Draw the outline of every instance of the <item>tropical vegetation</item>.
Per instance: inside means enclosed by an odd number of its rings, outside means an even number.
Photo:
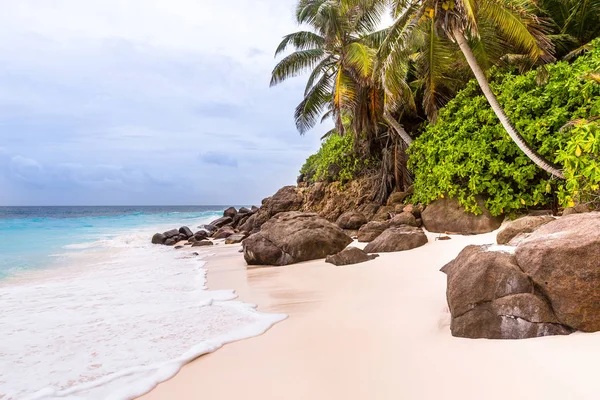
[[[364,171],[379,167],[382,190],[405,189],[414,179],[415,201],[429,202],[446,195],[458,198],[466,208],[477,211],[474,196],[483,194],[492,213],[511,213],[523,208],[591,201],[600,179],[596,144],[600,66],[597,61],[600,44],[595,38],[600,35],[600,0],[298,0],[295,20],[305,29],[284,37],[275,56],[294,50],[278,62],[273,71],[271,85],[307,72],[308,80],[304,96],[295,111],[296,128],[303,134],[320,122],[332,118],[334,127],[325,135],[322,150],[308,160],[302,172],[313,180],[341,179],[348,180]],[[381,21],[387,12],[391,17],[391,24],[384,28]],[[341,175],[328,173],[333,159]],[[369,159],[369,164],[355,161]]]

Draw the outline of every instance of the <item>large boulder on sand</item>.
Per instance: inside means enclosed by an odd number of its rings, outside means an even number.
[[[571,333],[571,329],[560,324],[546,298],[541,294],[537,293],[533,283],[517,264],[515,255],[504,251],[495,251],[489,246],[472,246],[467,247],[452,261],[442,268],[442,272],[447,273],[447,300],[451,315],[451,331],[453,336],[472,338],[505,339],[518,339]]]
[[[422,246],[428,242],[428,240],[422,229],[406,225],[401,225],[399,226],[391,227],[387,229],[380,235],[366,246],[364,250],[368,253],[391,252],[403,251],[408,250]]]
[[[485,206],[482,198],[478,197],[477,202],[483,213],[478,215],[465,211],[456,199],[447,197],[437,200],[427,206],[421,215],[424,226],[428,231],[438,233],[477,234],[485,233],[493,231],[500,227],[504,218],[502,216],[496,217],[492,216]]]
[[[385,231],[389,227],[388,222],[376,221],[371,221],[360,228],[358,232],[357,237],[359,242],[371,242]]]
[[[355,264],[364,262],[369,261],[377,257],[377,254],[372,254],[370,255],[364,251],[358,248],[354,247],[349,247],[334,255],[328,255],[325,261],[334,265],[339,266]]]
[[[516,248],[516,259],[519,265],[531,278],[548,299],[557,317],[562,323],[579,330],[591,332],[600,330],[600,212],[585,213],[566,216],[544,225],[535,231]]]
[[[518,236],[524,238],[527,234],[531,233],[541,226],[554,220],[553,217],[545,215],[546,216],[525,216],[509,223],[497,234],[497,244],[507,244],[513,239]]]
[[[360,227],[367,223],[367,219],[362,213],[354,211],[349,211],[344,213],[337,219],[336,223],[340,228],[344,229],[355,230],[360,229]]]
[[[272,265],[281,266],[309,260],[324,258],[329,255],[338,253],[353,241],[336,225],[312,213],[292,212],[286,212],[278,214],[262,225],[260,232],[254,234],[243,241],[243,251],[246,262],[250,265]]]

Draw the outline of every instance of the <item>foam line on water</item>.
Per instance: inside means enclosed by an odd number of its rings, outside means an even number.
[[[86,247],[65,256],[66,265],[52,273],[36,274],[14,281],[0,281],[0,301],[2,308],[0,315],[0,350],[3,366],[0,378],[0,391],[6,399],[129,399],[147,392],[160,382],[170,378],[186,363],[227,343],[261,334],[275,323],[284,319],[285,315],[260,313],[252,305],[232,300],[238,296],[231,290],[206,290],[206,273],[204,257],[182,257],[183,252],[164,246],[151,245],[148,240],[155,229],[139,231],[128,231],[109,239],[100,239],[101,245]]]

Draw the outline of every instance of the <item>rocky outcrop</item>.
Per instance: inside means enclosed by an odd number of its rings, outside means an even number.
[[[398,226],[394,226],[387,229],[380,235],[366,246],[364,250],[368,253],[393,252],[409,250],[422,246],[428,242],[428,240],[422,229],[406,225],[402,225]]]
[[[519,265],[531,278],[548,299],[557,317],[562,323],[579,330],[591,332],[600,330],[600,213],[593,212],[584,214],[572,214],[546,224],[535,231],[516,248],[516,259]]]
[[[339,227],[343,229],[356,230],[360,229],[363,225],[367,223],[367,219],[362,213],[355,211],[349,211],[344,213],[337,219],[336,223]]]
[[[260,232],[254,234],[243,241],[243,251],[246,262],[250,265],[268,265],[281,266],[309,260],[324,258],[328,255],[335,254],[344,249],[352,240],[337,226],[313,213],[293,212],[286,212],[278,214],[262,225]]]
[[[365,176],[353,180],[347,183],[343,186],[336,182],[332,183],[318,182],[306,187],[298,188],[304,199],[301,210],[308,212],[315,212],[324,218],[332,222],[337,220],[339,216],[348,211],[354,210],[363,214],[370,221],[381,204],[373,203],[379,188],[377,180],[370,176]]]
[[[359,242],[370,242],[374,240],[386,230],[389,226],[387,222],[377,221],[371,221],[360,228],[358,232],[357,238]]]
[[[364,251],[358,248],[354,247],[349,247],[334,255],[328,255],[325,261],[334,265],[339,266],[349,265],[366,262],[379,256],[376,254],[372,254],[370,255]]]
[[[554,218],[550,216],[525,216],[509,223],[497,234],[497,244],[507,244],[514,239],[521,240],[541,226],[554,220]],[[515,241],[511,244],[517,244]]]
[[[482,199],[478,197],[477,202],[483,212],[480,216],[465,211],[463,206],[460,205],[456,199],[446,197],[435,201],[427,206],[421,214],[422,220],[425,227],[428,231],[438,233],[473,234],[478,234],[490,232],[500,228],[504,217],[493,217],[486,208]]]
[[[520,268],[513,253],[501,251],[491,251],[491,246],[468,246],[451,262],[441,269],[447,276],[447,300],[451,315],[451,331],[454,336],[472,338],[505,339],[519,339],[550,335],[569,334],[572,330],[559,322],[546,298],[536,290],[534,283]]]
[[[194,244],[198,242],[202,242],[209,238],[218,239],[222,239],[227,238],[233,235],[242,234],[247,236],[246,232],[239,227],[257,213],[259,209],[253,206],[252,210],[244,207],[237,211],[233,206],[224,211],[224,217],[218,219],[209,224],[200,225],[198,231],[193,233],[189,227],[185,226],[162,233],[155,234],[152,239],[152,243],[157,244],[173,245],[181,241],[187,241],[188,244]]]

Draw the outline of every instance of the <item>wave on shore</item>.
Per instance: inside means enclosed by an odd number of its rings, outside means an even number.
[[[184,364],[229,342],[261,334],[285,315],[258,313],[253,305],[231,300],[237,297],[233,291],[206,291],[205,262],[191,253],[149,244],[150,232],[144,230],[84,244],[66,245],[64,249],[77,250],[65,257],[66,266],[0,282],[2,310],[0,317],[0,353],[4,367],[0,382],[0,398],[9,399],[129,399],[147,392],[157,384],[173,376]]]

